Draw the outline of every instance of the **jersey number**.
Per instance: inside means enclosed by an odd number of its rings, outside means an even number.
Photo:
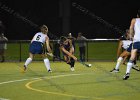
[[[36,39],[36,40],[40,40],[41,35],[38,35]]]

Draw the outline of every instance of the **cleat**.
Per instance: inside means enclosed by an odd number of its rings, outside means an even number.
[[[123,80],[127,80],[129,78],[130,74],[131,73],[128,73],[124,75]]]
[[[48,72],[51,73],[52,73],[52,70],[49,69]]]
[[[71,71],[75,71],[74,67],[71,67]]]
[[[119,69],[115,69],[114,67],[114,69],[109,72],[115,73],[118,73],[119,71]]]
[[[138,65],[133,65],[132,68],[133,69],[137,71],[140,71],[140,67],[139,69]]]
[[[26,72],[27,67],[25,65],[21,68],[21,72],[24,73]]]

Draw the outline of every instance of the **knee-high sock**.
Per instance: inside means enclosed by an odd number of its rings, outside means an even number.
[[[51,70],[50,65],[49,59],[47,58],[45,58],[44,61],[45,67],[48,69],[46,70]]]
[[[132,62],[128,62],[127,64],[127,68],[126,73],[130,73],[131,67],[132,69],[133,63]]]
[[[27,58],[27,59],[24,65],[27,67],[32,61],[32,58]]]
[[[71,60],[71,65],[70,63],[71,67],[74,67],[75,63],[75,61],[72,57],[70,60]]]
[[[122,57],[119,57],[117,61],[117,63],[115,69],[119,69],[121,63],[123,59]]]

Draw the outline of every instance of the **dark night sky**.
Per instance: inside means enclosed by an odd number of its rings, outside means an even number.
[[[71,8],[70,25],[71,23],[70,32],[75,36],[77,36],[77,32],[83,32],[86,37],[89,38],[118,38],[121,34],[114,30],[114,29],[102,24],[103,23],[98,21],[94,18],[93,18],[87,14],[85,14],[72,6],[72,3],[75,2],[81,6],[84,7],[96,15],[100,17],[109,23],[113,25],[113,27],[117,27],[122,30],[124,31],[125,29],[129,27],[130,22],[132,18],[136,16],[137,11],[139,8],[140,1],[134,1],[136,2],[129,0],[71,0]],[[31,39],[34,34],[37,30],[38,29],[24,20],[12,14],[15,12],[19,14],[25,18],[28,19],[37,25],[39,25],[46,24],[49,28],[50,32],[59,37],[60,36],[65,33],[62,33],[62,18],[59,13],[60,13],[59,8],[59,0],[35,0],[31,2],[31,1],[12,0],[7,1],[3,0],[4,1],[0,1],[0,20],[2,20],[6,28],[5,33],[5,34],[8,38],[12,40],[15,39],[15,40],[22,39]],[[15,11],[10,13],[6,11],[7,7]]]

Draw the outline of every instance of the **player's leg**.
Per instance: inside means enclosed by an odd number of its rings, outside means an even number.
[[[133,65],[135,58],[136,60],[137,52],[139,52],[140,50],[140,42],[135,42],[133,45],[133,49],[131,51],[131,56],[129,62],[127,64],[127,68],[126,73],[123,78],[125,80],[127,80],[128,79],[130,75],[130,71]]]
[[[125,56],[123,59],[122,64],[125,65],[126,65],[126,60],[129,59],[129,56]]]
[[[80,59],[82,62],[82,47],[79,47],[79,53]]]
[[[34,55],[31,53],[29,53],[29,58],[26,59],[24,66],[24,71],[26,71],[28,65],[32,62]]]
[[[133,62],[132,70],[133,69],[137,71],[140,71],[140,69],[137,64],[137,59],[136,61],[137,57]]]
[[[45,66],[48,72],[52,72],[50,65],[50,61],[49,60],[46,56],[45,54],[40,55],[42,56]]]
[[[75,60],[72,58],[68,58],[70,59],[70,63],[71,71],[74,71],[75,69],[74,70]],[[74,46],[72,49],[71,48],[69,52],[72,54],[74,54]]]
[[[130,71],[132,67],[134,62],[133,61],[135,60],[137,53],[137,49],[133,49],[131,52],[131,56],[129,62],[127,64],[126,74],[124,75],[123,79],[126,80],[128,79],[130,75]]]
[[[75,62],[74,59],[69,57],[70,56],[64,55],[64,59],[66,63],[70,65],[71,72],[72,71],[74,71],[74,66]]]
[[[140,69],[138,65],[137,66],[137,61],[139,58],[139,52],[137,52],[137,55],[134,61],[134,63],[132,67],[134,69],[137,71],[140,71]]]
[[[2,49],[0,50],[1,60],[2,58],[1,62],[4,62],[5,61],[4,50],[5,49]]]
[[[117,62],[115,68],[109,72],[119,72],[119,68],[123,60],[123,58],[129,56],[131,54],[129,52],[125,50],[120,56],[117,60]]]
[[[85,50],[86,52],[85,48],[86,50],[85,45],[82,50],[82,59],[84,63],[85,61]]]

